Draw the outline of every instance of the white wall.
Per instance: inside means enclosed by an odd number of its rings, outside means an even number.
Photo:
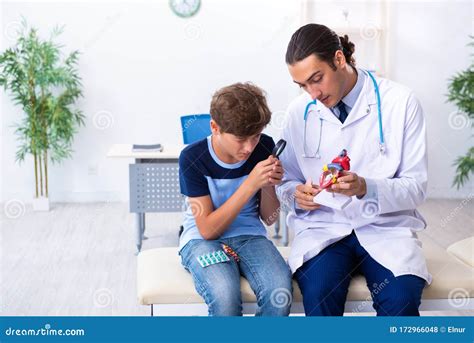
[[[45,36],[55,24],[66,24],[62,39],[67,51],[78,48],[82,53],[80,60],[80,73],[83,79],[84,97],[78,104],[87,117],[86,127],[81,128],[75,139],[73,158],[50,168],[50,196],[53,201],[73,201],[128,200],[128,161],[106,159],[106,153],[113,143],[144,143],[161,142],[167,146],[181,143],[179,115],[208,112],[211,94],[220,87],[238,81],[252,81],[267,91],[270,107],[276,113],[275,123],[267,132],[277,135],[282,114],[291,99],[298,94],[298,89],[292,84],[284,62],[284,55],[289,38],[301,23],[301,1],[281,0],[203,0],[201,9],[197,16],[187,20],[176,17],[169,8],[166,0],[119,2],[5,2],[1,4],[2,51],[13,42],[15,28],[22,15]],[[392,78],[413,88],[421,100],[427,114],[430,154],[430,195],[437,197],[459,197],[472,192],[472,185],[458,192],[450,188],[453,175],[452,160],[470,147],[468,127],[457,131],[449,128],[447,117],[455,108],[445,103],[446,79],[455,72],[469,66],[469,52],[466,46],[472,23],[472,4],[465,2],[392,3],[390,7],[390,68],[387,72]],[[1,202],[13,199],[30,200],[34,190],[33,168],[31,158],[20,166],[13,162],[17,144],[11,125],[21,119],[23,113],[0,91],[1,119]],[[330,9],[326,2],[317,1],[311,6],[323,14]]]
[[[474,177],[461,191],[455,191],[451,186],[455,170],[451,163],[460,155],[464,155],[470,146],[474,145],[471,126],[466,115],[449,116],[457,113],[455,106],[446,102],[448,80],[458,72],[467,69],[472,61],[473,49],[468,47],[469,35],[473,35],[473,3],[469,1],[421,1],[416,3],[410,2],[399,2],[392,6],[391,29],[391,65],[390,74],[393,79],[414,89],[422,104],[425,112],[428,133],[429,181],[429,196],[440,197],[472,196],[474,188]]]

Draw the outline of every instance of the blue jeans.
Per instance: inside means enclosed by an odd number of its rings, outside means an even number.
[[[243,235],[229,238],[213,240],[205,240],[195,239],[188,242],[180,252],[183,266],[191,273],[197,292],[201,295],[208,306],[209,316],[242,316],[242,303],[240,285],[240,276],[246,277],[257,298],[257,316],[287,316],[290,310],[292,295],[292,276],[288,266],[272,242],[263,236]],[[238,263],[230,256],[230,261],[211,265],[203,268],[197,260],[198,256],[222,249],[222,243],[231,247],[238,255],[240,259]]]
[[[419,308],[422,292],[425,285],[425,280],[415,275],[403,275],[395,277],[392,272],[374,260],[360,244],[354,232],[352,234],[322,250],[318,255],[307,261],[294,274],[302,293],[305,312],[307,316],[343,316],[346,298],[351,279],[354,274],[361,273],[365,276],[373,301],[373,306],[379,316],[419,316]]]

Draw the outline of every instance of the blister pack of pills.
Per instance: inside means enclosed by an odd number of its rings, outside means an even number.
[[[229,257],[221,250],[217,250],[219,251],[216,251],[201,255],[197,257],[197,259],[199,263],[202,267],[207,267],[214,264],[230,261]]]

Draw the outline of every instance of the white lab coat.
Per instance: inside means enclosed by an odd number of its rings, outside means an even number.
[[[386,146],[386,155],[380,155],[376,97],[372,80],[367,76],[361,93],[344,124],[327,108],[319,102],[312,106],[307,121],[307,154],[315,154],[318,143],[321,117],[323,124],[320,149],[321,159],[303,157],[304,109],[311,99],[307,93],[302,94],[293,101],[288,108],[287,121],[281,137],[289,143],[280,158],[285,170],[282,184],[276,188],[279,199],[291,209],[287,217],[287,225],[296,232],[288,262],[293,273],[306,261],[317,255],[324,248],[348,235],[354,230],[359,241],[372,258],[391,271],[396,276],[408,274],[416,275],[432,283],[416,232],[426,228],[426,223],[416,209],[425,199],[427,186],[427,164],[425,123],[421,106],[410,90],[388,79],[376,78],[381,97],[382,120]],[[354,196],[351,203],[342,211],[324,207],[313,211],[295,210],[294,194],[296,186],[310,178],[317,184],[324,164],[329,163],[345,147],[351,160],[351,170],[364,178],[378,190],[374,200],[358,199]]]

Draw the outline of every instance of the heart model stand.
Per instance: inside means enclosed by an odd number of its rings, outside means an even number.
[[[343,149],[337,157],[333,159],[331,163],[323,166],[323,172],[320,177],[319,184],[322,191],[312,199],[315,203],[335,209],[340,210],[344,209],[352,200],[351,197],[341,194],[328,192],[327,189],[337,182],[338,177],[342,176],[342,171],[346,171],[350,170],[350,159],[347,154],[347,150]]]

